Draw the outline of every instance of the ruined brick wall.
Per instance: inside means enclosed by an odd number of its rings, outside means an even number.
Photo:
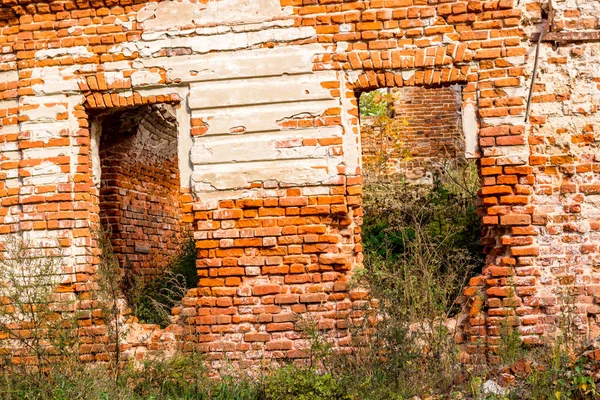
[[[526,229],[536,237],[531,242],[532,257],[525,259],[517,271],[528,269],[534,271],[538,279],[529,281],[530,291],[537,293],[526,304],[538,310],[525,318],[530,332],[542,332],[542,326],[554,326],[560,318],[565,301],[573,303],[577,314],[575,322],[579,329],[594,338],[600,334],[600,277],[598,273],[600,228],[599,219],[600,172],[598,140],[600,132],[600,44],[598,40],[582,40],[555,44],[547,43],[541,47],[538,77],[533,93],[530,132],[526,142],[530,150],[529,166],[534,182],[528,207],[532,210],[531,226]],[[600,3],[595,1],[567,2],[554,2],[554,15],[549,27],[550,31],[568,35],[574,32],[598,33],[600,29]],[[540,11],[533,3],[529,5],[527,15],[534,18]]]
[[[459,157],[464,159],[464,137],[462,133],[461,104],[461,88],[458,86],[429,88],[420,87],[395,88],[390,91],[394,121],[391,125],[392,134],[382,135],[382,123],[381,118],[365,116],[360,117],[362,157],[363,166],[367,168],[383,155],[387,165],[386,172],[390,174],[399,174],[413,182],[431,182],[433,175],[439,172],[444,163]]]
[[[63,288],[67,295],[85,294],[94,289],[95,247],[89,224],[99,220],[98,191],[95,185],[90,116],[102,110],[162,103],[174,104],[178,125],[178,159],[181,188],[198,247],[199,288],[191,290],[178,309],[185,347],[206,350],[213,367],[219,368],[227,358],[248,366],[263,358],[306,356],[301,319],[308,317],[318,320],[338,346],[348,344],[347,320],[359,316],[367,294],[347,289],[348,271],[361,263],[361,157],[357,93],[384,87],[463,85],[461,113],[475,122],[465,127],[466,137],[478,137],[482,183],[480,199],[488,263],[481,276],[474,278],[465,292],[471,299],[464,333],[467,355],[485,352],[492,358],[502,321],[509,317],[528,342],[537,342],[556,325],[562,291],[574,294],[582,329],[596,332],[597,257],[598,113],[598,41],[542,42],[538,77],[529,120],[524,117],[536,46],[530,35],[541,30],[548,1],[464,1],[378,0],[366,1],[224,0],[198,3],[165,1],[147,3],[2,0],[0,31],[0,197],[0,233],[14,232],[44,248],[62,247],[66,257]],[[554,33],[584,30],[598,32],[598,1],[554,1]],[[92,318],[82,323],[92,342],[100,334]],[[91,360],[103,353],[99,344],[85,356]],[[93,303],[80,304],[92,316]]]
[[[110,229],[112,245],[121,265],[144,277],[148,277],[161,272],[180,248],[185,234],[185,226],[181,226],[182,208],[180,197],[180,179],[177,152],[177,123],[172,109],[168,104],[135,108],[102,116],[97,123],[101,126],[99,150],[100,166],[99,199],[101,223]]]

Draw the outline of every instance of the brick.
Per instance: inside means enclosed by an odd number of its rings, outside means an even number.
[[[281,286],[277,285],[258,285],[253,287],[253,294],[258,296],[262,295],[271,294],[277,294],[281,292]]]
[[[230,219],[239,219],[243,217],[243,211],[240,209],[226,209],[224,210],[220,210],[213,212],[213,218],[217,220]]]
[[[495,195],[508,194],[512,194],[512,188],[509,186],[501,185],[497,185],[499,186],[492,186],[482,187],[481,191],[483,195]]]
[[[244,340],[247,342],[266,342],[270,341],[271,337],[272,336],[268,333],[253,332],[249,332],[244,335]]]
[[[512,247],[510,250],[511,255],[516,256],[537,256],[539,253],[539,247],[537,246],[528,246],[526,247]]]
[[[500,218],[500,224],[503,225],[530,225],[531,223],[531,215],[523,214],[510,214],[508,215],[502,215]]]
[[[275,303],[278,304],[289,304],[298,303],[299,301],[299,295],[293,294],[290,295],[286,294],[280,294],[275,296]]]
[[[267,324],[266,328],[268,332],[289,331],[294,329],[294,324],[290,322],[285,322],[287,323],[273,323]]]

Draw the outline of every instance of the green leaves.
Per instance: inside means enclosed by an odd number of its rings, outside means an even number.
[[[375,90],[370,92],[366,92],[361,95],[359,101],[359,108],[360,116],[385,116],[387,112],[388,108],[388,99],[385,90]]]
[[[341,381],[337,379],[329,373],[319,373],[315,368],[301,367],[290,364],[276,371],[273,375],[269,377],[265,385],[265,396],[270,400],[351,400],[355,398],[349,394]]]

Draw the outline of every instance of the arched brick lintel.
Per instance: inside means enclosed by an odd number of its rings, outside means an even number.
[[[369,91],[381,88],[392,87],[417,86],[428,87],[436,87],[457,84],[467,84],[468,78],[464,68],[454,68],[450,67],[448,68],[413,70],[367,70],[362,72],[355,78],[351,84],[354,91],[357,92]]]

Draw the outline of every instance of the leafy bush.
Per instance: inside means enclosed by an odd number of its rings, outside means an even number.
[[[389,103],[390,97],[385,90],[380,89],[362,93],[359,99],[359,110],[360,116],[385,116],[388,110]]]
[[[274,374],[268,377],[264,390],[267,400],[350,400],[354,398],[349,393],[341,381],[329,373],[319,373],[315,368],[299,367],[291,364],[277,370]]]
[[[62,254],[58,251],[47,251],[35,247],[33,243],[24,242],[15,235],[3,237],[2,247],[3,252],[0,261],[0,337],[13,341],[9,351],[6,347],[2,349],[2,355],[5,359],[3,364],[12,362],[12,357],[24,364],[32,362],[27,357],[33,357],[40,371],[51,366],[56,358],[68,357],[74,352],[75,334],[73,327],[76,323],[76,317],[69,309],[75,302],[75,297],[56,296],[55,289],[59,282],[58,276],[62,271]]]
[[[164,360],[150,360],[145,362],[141,369],[129,365],[127,372],[127,382],[122,383],[125,387],[129,387],[134,395],[143,398],[170,398],[174,399],[199,398],[206,395],[206,391],[211,385],[207,376],[203,358],[194,353],[186,355],[180,355]]]
[[[364,206],[363,241],[365,257],[363,273],[359,275],[369,287],[375,297],[387,301],[393,301],[393,306],[403,313],[412,313],[407,318],[412,322],[428,315],[436,317],[449,314],[468,278],[483,266],[483,250],[479,242],[481,231],[480,220],[476,213],[476,197],[465,189],[458,189],[441,180],[432,187],[420,187],[385,178],[365,185]]]
[[[116,380],[111,370],[102,365],[68,364],[56,364],[52,370],[42,378],[32,373],[11,374],[6,371],[0,372],[0,398],[7,400],[19,399],[60,400],[87,400],[92,399],[115,400],[185,399],[206,400],[259,400],[265,398],[260,385],[248,379],[225,377],[219,381],[208,379],[203,359],[195,355],[183,355],[161,361],[157,360],[146,362],[142,367],[135,367],[130,364],[124,367]]]
[[[411,398],[436,398],[573,400],[600,398],[593,373],[599,370],[597,363],[585,356],[586,341],[577,333],[573,316],[577,305],[567,296],[562,300],[560,334],[549,344],[533,348],[523,346],[519,331],[506,322],[502,327],[496,357],[499,363],[472,368],[459,362],[459,348],[453,336],[457,321],[450,318],[459,310],[460,294],[466,280],[482,266],[483,259],[478,241],[480,228],[475,206],[476,178],[472,166],[450,169],[431,187],[415,187],[380,175],[365,185],[363,238],[365,259],[363,268],[356,272],[353,284],[367,286],[378,301],[375,309],[353,310],[356,315],[364,311],[363,325],[351,326],[354,342],[350,353],[339,354],[318,328],[318,320],[304,319],[304,336],[310,341],[308,366],[287,365],[256,380],[240,371],[217,380],[209,379],[202,356],[195,354],[181,354],[162,360],[149,360],[140,366],[116,358],[106,365],[82,364],[77,355],[78,336],[73,335],[77,314],[65,312],[73,301],[60,303],[54,292],[60,256],[44,257],[23,243],[6,242],[4,258],[0,260],[0,293],[4,302],[0,314],[0,334],[15,347],[0,366],[0,399],[107,399],[306,400],[395,400]],[[191,239],[164,274],[146,285],[132,278],[127,293],[134,312],[142,321],[166,324],[172,308],[197,281],[195,247]],[[122,275],[107,236],[101,233],[97,237],[102,253],[97,272],[98,290],[96,295],[105,320],[108,342],[118,348],[123,333],[118,301],[121,297]],[[486,384],[508,375],[516,379],[508,389],[496,394],[486,389]],[[40,368],[24,365],[20,356],[30,354]],[[22,324],[30,326],[30,335],[19,335],[13,328]],[[55,336],[45,336],[49,331],[58,332]]]

